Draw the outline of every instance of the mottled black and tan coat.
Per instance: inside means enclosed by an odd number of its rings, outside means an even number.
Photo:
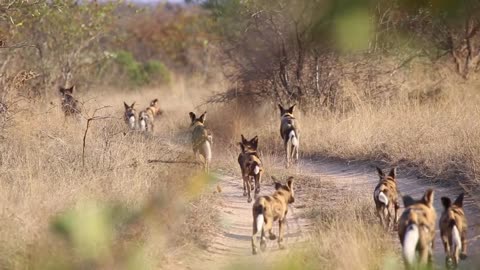
[[[256,255],[258,251],[257,244],[257,234],[260,233],[261,240],[260,241],[260,247],[263,252],[266,247],[266,236],[268,235],[270,240],[278,239],[272,231],[273,223],[278,221],[279,227],[278,244],[280,249],[285,249],[284,240],[284,233],[286,220],[286,216],[288,212],[288,204],[294,203],[295,199],[294,198],[293,177],[289,177],[285,185],[275,181],[275,191],[273,195],[269,196],[264,196],[258,197],[252,207],[253,221],[253,230],[251,242],[252,244],[252,253]]]
[[[376,215],[379,217],[381,225],[388,230],[393,229],[396,224],[398,217],[398,213],[399,207],[396,174],[396,168],[391,169],[390,173],[386,176],[381,169],[377,167],[378,174],[380,179],[376,187],[375,187],[373,196],[376,207]]]
[[[239,143],[241,150],[238,157],[238,161],[241,171],[243,183],[244,196],[248,196],[246,201],[250,202],[252,201],[251,190],[255,189],[255,194],[258,194],[260,191],[260,183],[263,172],[263,166],[260,158],[257,151],[258,145],[258,137],[256,136],[250,140],[245,139],[245,138],[242,134],[241,137],[242,141]]]

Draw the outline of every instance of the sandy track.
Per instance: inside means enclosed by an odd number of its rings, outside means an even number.
[[[288,215],[285,239],[288,249],[279,251],[276,241],[268,241],[267,252],[252,257],[250,240],[252,229],[252,216],[251,209],[252,203],[247,203],[244,197],[240,177],[219,176],[222,190],[219,207],[221,222],[221,230],[215,234],[208,249],[200,254],[196,255],[193,261],[188,268],[193,269],[226,269],[230,266],[239,264],[246,265],[272,264],[277,256],[270,256],[274,254],[286,254],[295,248],[300,247],[308,240],[309,221],[301,218],[301,209],[295,208],[303,205],[302,198],[303,194],[297,191],[295,204],[290,206]],[[292,169],[292,175],[299,173],[303,175],[308,175],[323,182],[333,183],[338,190],[348,191],[372,200],[372,208],[374,207],[372,195],[374,188],[378,181],[378,177],[373,167],[362,164],[351,164],[337,161],[317,160],[303,160],[296,169]],[[453,199],[462,191],[458,186],[435,183],[409,175],[403,175],[401,169],[397,171],[400,193],[416,198],[420,198],[428,187],[432,187],[436,190],[435,205],[439,217],[442,210],[440,196],[448,196]],[[465,198],[465,211],[469,220],[468,245],[469,260],[462,262],[461,269],[476,269],[471,265],[476,258],[480,258],[480,208],[468,194]],[[435,246],[435,255],[437,264],[442,265],[444,260],[444,253],[438,231]],[[271,194],[274,187],[263,184],[261,195]],[[276,223],[273,230],[278,234],[278,227]],[[396,240],[396,233],[392,233]]]
[[[361,164],[352,164],[344,162],[323,160],[311,160],[302,162],[300,166],[304,174],[313,174],[323,178],[332,180],[338,188],[349,189],[356,194],[372,199],[372,208],[374,207],[373,200],[373,191],[378,182],[378,176],[374,167]],[[434,188],[435,192],[435,200],[434,205],[439,219],[443,208],[440,198],[443,196],[448,196],[453,200],[463,191],[460,186],[451,184],[447,181],[443,183],[434,183],[424,179],[420,179],[413,175],[405,174],[400,168],[397,172],[397,180],[400,191],[402,195],[409,195],[416,199],[421,198],[427,188]],[[474,260],[478,268],[480,257],[480,208],[478,202],[475,202],[471,196],[466,195],[464,201],[464,209],[468,219],[469,228],[468,235],[468,251],[469,259],[461,263],[462,269],[478,269],[473,266]],[[440,237],[440,233],[437,225],[437,233],[435,243],[435,259],[438,265],[442,265],[444,261],[444,252]],[[400,203],[402,207],[399,211],[403,211],[403,202]],[[395,240],[398,236],[394,233]]]
[[[273,263],[271,254],[287,253],[295,247],[301,246],[308,236],[307,230],[308,226],[307,220],[300,218],[300,209],[296,209],[294,204],[289,207],[289,212],[287,216],[287,223],[284,242],[287,246],[287,250],[279,250],[276,241],[267,240],[267,249],[265,253],[261,253],[255,256],[251,255],[252,213],[252,203],[247,203],[247,198],[243,196],[243,192],[242,183],[239,177],[220,176],[220,185],[222,190],[219,208],[221,217],[221,229],[214,237],[207,250],[197,257],[194,264],[190,269],[224,269],[231,265],[239,264],[246,265],[268,264]],[[263,184],[260,195],[271,195],[274,191],[273,186]],[[278,236],[278,222],[274,226],[274,232]]]

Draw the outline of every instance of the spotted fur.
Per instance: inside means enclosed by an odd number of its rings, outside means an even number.
[[[192,138],[192,146],[195,157],[198,158],[199,156],[202,157],[204,170],[208,173],[212,157],[212,149],[213,137],[205,126],[204,124],[206,117],[206,111],[200,117],[196,117],[195,113],[191,112],[189,114],[191,121],[192,135],[191,140]]]
[[[252,253],[256,255],[258,251],[257,244],[257,234],[260,233],[261,240],[260,241],[260,247],[263,252],[266,248],[266,236],[268,232],[270,240],[278,239],[272,231],[273,223],[278,220],[279,227],[278,244],[280,249],[285,249],[284,240],[284,234],[286,218],[288,211],[288,204],[294,203],[295,199],[294,198],[293,177],[289,177],[286,185],[280,184],[275,178],[275,191],[273,195],[269,196],[264,196],[258,197],[252,207],[253,221],[253,230],[251,242],[252,244]]]
[[[466,236],[468,227],[465,213],[463,207],[464,194],[462,192],[456,199],[453,205],[449,197],[442,197],[441,199],[444,209],[439,221],[440,232],[442,241],[446,255],[446,264],[447,268],[456,268],[461,259],[465,259],[467,256],[467,245]]]
[[[260,190],[260,183],[263,172],[263,166],[260,158],[257,151],[258,143],[258,137],[256,136],[250,140],[245,139],[242,133],[241,138],[242,141],[239,143],[241,151],[238,157],[238,162],[242,173],[244,196],[248,195],[247,199],[248,203],[252,201],[251,193],[249,192],[255,188],[255,194],[259,194]]]
[[[59,87],[59,91],[61,96],[61,106],[63,113],[64,111],[65,116],[73,116],[78,115],[82,112],[81,111],[78,100],[74,98],[73,93],[75,89],[75,86],[71,86],[70,88]]]
[[[433,247],[435,235],[435,231],[436,213],[433,205],[434,197],[434,192],[432,189],[428,189],[421,200],[415,200],[409,196],[404,196],[403,199],[405,209],[400,217],[398,227],[398,233],[402,248],[402,252],[404,259],[405,265],[407,269],[414,269],[418,267],[431,267],[433,258]]]
[[[296,104],[287,109],[283,109],[282,105],[278,104],[279,109],[281,117],[280,134],[282,139],[284,143],[284,147],[286,156],[286,167],[288,168],[292,161],[297,162],[299,157],[299,136],[298,129],[295,122],[295,118],[293,114]]]
[[[396,168],[391,169],[390,173],[386,176],[381,169],[377,167],[378,174],[380,178],[378,183],[374,190],[373,196],[376,208],[376,215],[379,217],[381,225],[387,230],[393,229],[397,223],[399,206],[398,199],[398,195],[396,177]]]

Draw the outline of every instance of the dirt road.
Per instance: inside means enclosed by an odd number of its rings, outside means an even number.
[[[255,264],[255,265],[272,263],[270,254],[288,253],[288,250],[303,243],[307,238],[308,221],[299,217],[301,210],[295,208],[295,206],[290,206],[287,218],[287,225],[285,235],[285,243],[289,249],[283,250],[278,249],[277,241],[267,240],[267,249],[265,253],[261,253],[255,256],[251,256],[252,212],[252,203],[247,203],[247,198],[243,196],[242,181],[237,177],[221,176],[220,185],[222,189],[220,203],[219,207],[221,216],[221,230],[217,233],[208,249],[195,260],[196,264],[191,269],[224,269],[231,266],[240,264],[244,266]],[[271,195],[274,190],[273,186],[267,186],[262,186],[260,195]],[[274,231],[278,236],[278,224],[274,224]]]
[[[289,250],[279,250],[275,241],[268,241],[267,252],[256,256],[252,256],[250,240],[252,229],[251,203],[247,203],[242,191],[241,181],[239,177],[225,176],[220,176],[221,196],[221,201],[219,208],[221,215],[221,230],[216,233],[209,248],[201,254],[195,257],[191,269],[226,269],[232,265],[243,265],[242,269],[249,265],[269,264],[274,263],[271,254],[287,253],[294,247],[301,247],[308,239],[309,221],[301,218],[301,209],[295,208],[302,205],[302,193],[296,192],[296,203],[290,207],[287,223],[287,227],[285,240]],[[379,179],[373,167],[362,164],[350,164],[336,161],[316,160],[304,160],[292,171],[305,175],[309,175],[320,181],[334,182],[337,188],[344,190],[351,190],[368,198],[372,198],[372,192]],[[402,194],[408,194],[416,198],[420,198],[427,187],[432,187],[436,190],[435,205],[439,216],[442,209],[440,196],[456,197],[462,190],[457,186],[433,183],[406,174],[399,168],[398,177],[399,188]],[[465,198],[465,210],[469,220],[468,246],[470,259],[462,263],[461,269],[474,269],[471,265],[475,258],[480,257],[480,208],[472,200],[468,194]],[[438,231],[435,246],[435,252],[436,262],[441,265],[444,260],[444,254]],[[270,194],[274,191],[272,186],[263,185],[261,194]],[[274,229],[278,230],[277,224]]]
[[[378,176],[373,166],[368,166],[361,163],[359,164],[324,160],[314,160],[304,161],[302,165],[303,173],[314,174],[324,178],[333,179],[335,184],[339,187],[348,188],[353,190],[357,193],[368,198],[372,198],[372,208],[374,207],[373,200],[373,191],[378,182]],[[448,181],[434,183],[424,179],[420,179],[411,173],[410,174],[399,168],[397,171],[397,181],[399,189],[402,195],[409,195],[416,199],[421,198],[427,188],[434,188],[435,192],[435,201],[434,205],[437,212],[437,216],[439,219],[443,208],[440,198],[444,196],[450,197],[453,200],[463,191],[461,187],[448,182]],[[466,195],[464,201],[464,209],[468,219],[469,228],[468,235],[468,251],[469,259],[461,263],[461,269],[478,269],[473,266],[474,262],[478,268],[480,256],[480,212],[479,201],[475,202],[471,196]],[[437,234],[435,244],[435,260],[437,264],[442,265],[444,261],[444,252],[440,237],[440,233],[437,226]],[[403,211],[403,203],[401,203],[402,208],[399,210]],[[395,233],[394,238],[398,237]]]

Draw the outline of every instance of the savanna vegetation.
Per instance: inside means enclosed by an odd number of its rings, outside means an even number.
[[[187,112],[208,108],[208,126],[214,134],[214,168],[237,174],[238,139],[241,133],[249,136],[258,135],[268,174],[288,174],[282,167],[283,148],[279,141],[277,103],[298,104],[295,114],[300,125],[301,155],[375,161],[411,167],[428,177],[461,182],[466,187],[477,188],[480,162],[479,86],[480,38],[480,5],[477,1],[305,0],[212,0],[144,5],[114,1],[0,0],[0,192],[1,196],[0,267],[7,269],[124,269],[179,268],[192,251],[208,247],[213,232],[219,225],[214,191],[216,177],[202,174],[192,162]],[[305,175],[303,185],[313,185],[302,190],[315,202],[307,217],[316,223],[312,230],[313,242],[307,251],[292,255],[297,259],[281,265],[287,269],[311,267],[321,264],[327,269],[383,269],[387,263],[397,264],[396,251],[391,236],[374,234],[368,229],[376,223],[367,201],[358,198],[354,204],[340,200],[332,210],[314,211],[332,197],[316,197],[316,182]],[[164,113],[153,136],[129,132],[123,120],[123,102],[136,102],[138,110],[144,109],[152,98],[159,98]],[[77,119],[65,118],[61,110],[58,87],[72,85],[83,110]],[[352,254],[347,262],[340,254]]]

